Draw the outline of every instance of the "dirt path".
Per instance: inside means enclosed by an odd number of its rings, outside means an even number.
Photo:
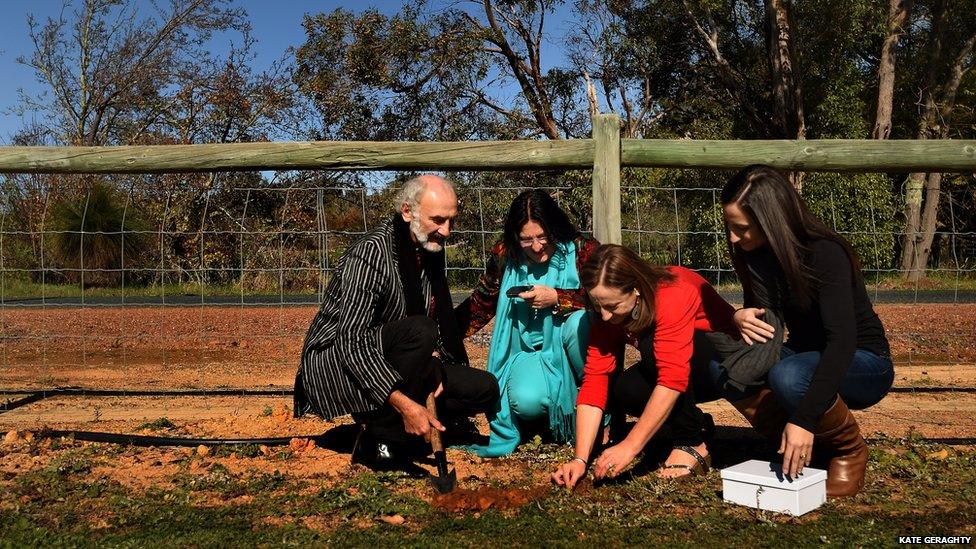
[[[97,389],[138,389],[291,388],[304,331],[317,308],[313,307],[257,306],[253,307],[11,308],[0,309],[0,402],[28,390],[73,385]],[[49,399],[0,415],[0,430],[36,430],[42,427],[136,433],[140,425],[165,418],[177,426],[172,435],[202,437],[274,437],[319,434],[335,426],[314,418],[290,419],[290,397],[131,398],[58,397]],[[881,305],[877,307],[888,332],[896,362],[896,386],[976,386],[976,304],[930,304],[926,305]],[[911,427],[928,436],[976,436],[976,395],[969,393],[893,394],[871,410],[858,413],[867,431],[903,436]],[[720,425],[744,425],[740,417],[725,404],[709,404]],[[487,355],[486,337],[474,337],[467,345],[474,365],[483,366]]]
[[[0,431],[49,429],[101,431],[140,434],[162,434],[199,438],[254,438],[315,436],[348,421],[326,422],[312,416],[296,419],[291,417],[291,400],[286,397],[177,397],[173,398],[145,397],[54,397],[0,415]],[[919,394],[893,393],[869,410],[855,412],[867,435],[877,432],[894,437],[903,437],[911,430],[930,437],[976,437],[976,393],[929,393]],[[702,404],[704,410],[714,415],[718,425],[744,426],[748,425],[731,406],[724,402]],[[139,427],[164,419],[177,427],[159,432]]]

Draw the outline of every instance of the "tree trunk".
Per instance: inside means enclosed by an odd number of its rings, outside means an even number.
[[[805,122],[803,112],[801,87],[797,83],[788,0],[767,0],[765,4],[766,8],[767,38],[767,49],[771,70],[775,117],[781,137],[789,139],[801,139],[805,137]]]
[[[509,43],[501,24],[496,16],[496,9],[490,0],[482,0],[491,33],[488,38],[498,49],[500,54],[504,57],[516,80],[540,130],[551,140],[562,139],[553,116],[551,104],[545,88],[539,60],[542,35],[542,23],[540,19],[539,32],[535,36],[524,24],[515,29],[526,47],[527,62]],[[519,21],[513,17],[503,20],[510,25],[520,25]]]
[[[905,216],[905,232],[903,236],[902,246],[901,269],[905,278],[915,280],[919,278],[912,274],[913,268],[917,263],[918,247],[920,236],[919,230],[920,226],[922,199],[922,193],[926,178],[926,174],[920,173],[911,173],[907,181],[904,212]]]
[[[941,195],[941,182],[943,177],[941,173],[929,173],[925,180],[925,188],[924,209],[921,220],[921,236],[920,241],[916,242],[916,249],[913,255],[914,263],[909,272],[909,280],[913,282],[917,281],[924,276],[930,255],[936,229],[939,206]]]
[[[879,87],[875,122],[871,138],[876,139],[887,139],[891,131],[891,121],[893,106],[893,96],[895,77],[896,51],[901,36],[904,32],[904,25],[911,7],[911,0],[890,0],[888,22],[888,33],[882,48],[878,69]]]
[[[939,98],[935,97],[934,73],[942,57],[942,31],[944,27],[946,14],[944,0],[937,4],[933,17],[932,31],[933,51],[928,74],[924,110],[918,133],[919,139],[946,139],[949,135],[949,129],[959,87],[964,77],[973,67],[972,53],[976,45],[976,34],[971,35],[963,44],[949,66],[948,78],[939,89]],[[925,274],[938,221],[942,173],[930,173],[924,178],[919,174],[913,174],[906,192],[906,247],[903,251],[902,266],[909,265],[904,276],[911,281],[917,281]],[[925,192],[923,206],[922,201],[923,181]],[[911,245],[911,253],[906,253]]]
[[[783,139],[805,139],[806,133],[802,89],[797,74],[798,70],[792,36],[792,25],[789,0],[765,0],[765,10],[767,37],[767,52],[769,59],[773,92],[774,114],[778,132]],[[792,172],[789,178],[797,190],[802,192],[803,172]]]
[[[878,69],[879,87],[875,123],[871,135],[872,139],[885,140],[889,138],[891,130],[896,60],[896,51],[911,5],[911,0],[889,0],[888,33],[882,47]],[[902,246],[901,270],[905,273],[910,273],[917,253],[916,236],[918,229],[922,195],[922,174],[912,174],[907,180],[905,211],[906,223]]]
[[[976,44],[976,35],[972,35],[965,43],[951,66],[949,79],[943,88],[938,105],[932,96],[926,103],[927,117],[925,118],[928,128],[926,134],[934,138],[943,139],[948,138],[950,119],[954,107],[959,86],[964,76],[973,67],[969,58]],[[916,238],[913,263],[907,274],[910,281],[918,281],[926,271],[937,226],[937,220],[941,196],[941,182],[943,177],[941,173],[929,173],[925,179],[924,210],[921,215],[921,220],[916,222],[920,227],[921,232]],[[917,193],[921,198],[921,186],[917,185]]]
[[[921,261],[921,245],[922,236],[920,229],[923,195],[927,174],[921,173],[912,173],[907,180],[905,202],[905,231],[903,236],[901,266],[905,280],[918,281],[924,272],[925,262]],[[936,74],[942,59],[942,42],[945,23],[945,0],[939,0],[933,11],[929,34],[929,59],[923,91],[924,103],[917,134],[917,139],[929,139],[936,124],[937,105],[935,99]],[[923,265],[922,273],[917,271],[919,264]]]

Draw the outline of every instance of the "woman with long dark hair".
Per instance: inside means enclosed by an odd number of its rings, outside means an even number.
[[[783,173],[769,166],[752,165],[735,174],[723,188],[721,198],[731,257],[744,291],[744,307],[734,313],[735,324],[747,343],[764,343],[775,335],[773,326],[763,318],[770,313],[782,318],[789,334],[779,359],[766,374],[764,385],[743,391],[727,384],[727,373],[717,364],[712,364],[713,385],[762,433],[779,441],[784,473],[795,477],[814,458],[814,441],[821,445],[829,462],[827,494],[833,497],[853,495],[862,487],[869,452],[850,409],[864,409],[882,400],[892,385],[894,373],[884,329],[868,297],[856,255],[849,243],[811,214]]]
[[[492,249],[486,270],[473,294],[458,307],[456,314],[463,331],[470,336],[495,319],[486,369],[497,378],[501,394],[496,412],[490,419],[491,432],[488,445],[470,446],[480,456],[502,456],[511,453],[520,442],[525,424],[546,422],[556,442],[572,441],[575,418],[575,402],[584,361],[589,323],[586,318],[584,294],[580,288],[579,269],[598,245],[596,241],[581,234],[549,194],[542,189],[522,191],[513,201],[505,221],[503,237]]]
[[[603,245],[595,251],[580,273],[581,282],[590,299],[593,317],[583,381],[577,401],[576,456],[551,474],[555,484],[572,488],[586,472],[606,409],[619,419],[624,413],[640,418],[626,436],[602,452],[594,462],[594,475],[598,478],[616,476],[628,466],[663,425],[669,425],[674,447],[658,473],[662,477],[679,477],[708,471],[710,460],[706,440],[708,425],[705,415],[696,407],[691,380],[692,362],[708,363],[712,356],[710,345],[697,345],[696,332],[722,332],[734,336],[733,310],[706,280],[692,270],[678,266],[662,267],[649,264],[628,248],[617,245]],[[640,350],[640,361],[626,370],[622,369],[621,360],[627,343]]]

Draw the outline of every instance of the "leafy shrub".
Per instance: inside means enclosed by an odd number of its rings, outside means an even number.
[[[134,262],[148,250],[151,241],[147,232],[147,225],[142,219],[138,211],[128,205],[124,198],[103,182],[95,182],[88,192],[58,203],[54,206],[51,224],[53,231],[52,244],[69,281],[87,286],[117,286],[123,282],[123,267]]]

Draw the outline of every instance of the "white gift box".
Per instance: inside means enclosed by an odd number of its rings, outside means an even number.
[[[826,484],[827,474],[824,470],[805,467],[802,474],[793,480],[783,476],[781,464],[758,460],[750,460],[722,470],[721,475],[723,482],[723,496],[725,501],[754,508],[798,516],[818,508],[826,501]]]

